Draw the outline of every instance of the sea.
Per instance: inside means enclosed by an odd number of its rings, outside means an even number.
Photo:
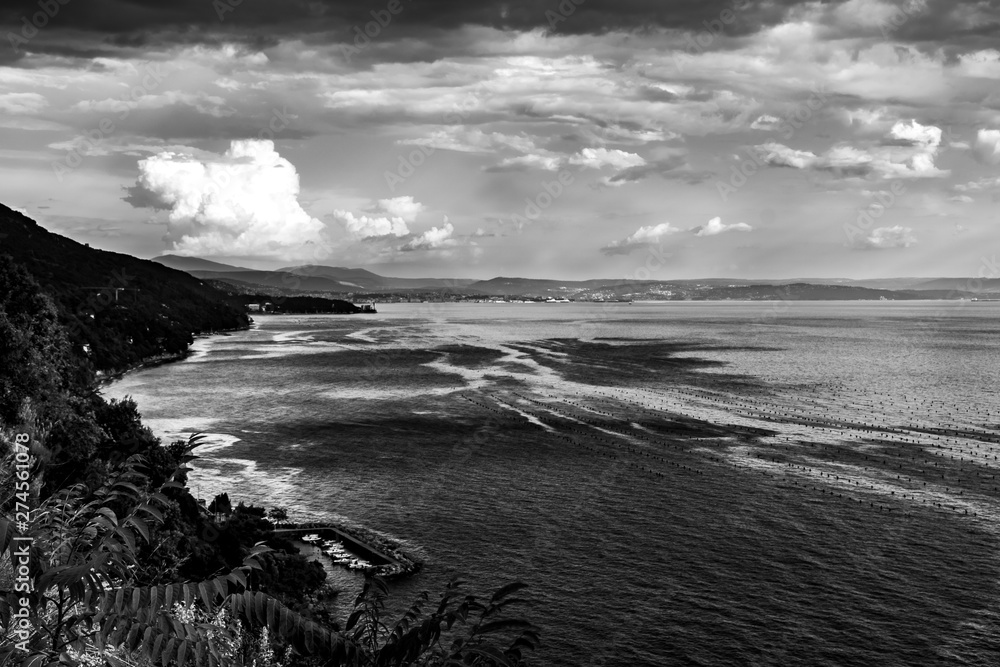
[[[586,666],[741,665],[997,665],[1000,654],[1000,303],[959,301],[774,302],[501,303],[386,303],[374,315],[257,315],[250,330],[198,338],[186,360],[128,374],[102,391],[107,398],[133,397],[147,425],[166,442],[205,433],[189,484],[204,499],[226,491],[233,500],[285,509],[297,520],[334,520],[382,534],[425,563],[418,575],[392,582],[388,613],[399,614],[424,590],[434,599],[457,577],[468,593],[487,596],[504,583],[525,581],[524,603],[511,610],[539,626],[542,641],[534,664]],[[335,567],[329,576],[344,615],[362,583],[361,574]]]

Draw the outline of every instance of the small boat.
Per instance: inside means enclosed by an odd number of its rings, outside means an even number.
[[[322,538],[317,534],[309,534],[301,538],[303,542],[311,543],[319,541]]]

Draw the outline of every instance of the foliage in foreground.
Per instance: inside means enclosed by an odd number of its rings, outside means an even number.
[[[144,586],[137,584],[142,544],[149,542],[151,529],[163,522],[171,490],[182,487],[183,467],[178,468],[173,478],[154,489],[142,469],[143,459],[138,454],[123,462],[105,484],[92,493],[82,484],[51,495],[34,513],[29,535],[34,540],[31,560],[30,635],[19,648],[13,615],[21,593],[13,593],[13,551],[17,532],[8,515],[0,516],[0,667],[63,665],[153,666],[304,665],[396,666],[411,665],[526,665],[526,653],[536,647],[539,636],[530,624],[505,613],[524,584],[509,584],[487,600],[460,593],[460,582],[453,582],[435,602],[425,593],[396,621],[385,619],[386,584],[378,579],[368,579],[343,630],[323,625],[300,614],[257,588],[262,558],[269,548],[259,544],[238,568],[201,581]]]

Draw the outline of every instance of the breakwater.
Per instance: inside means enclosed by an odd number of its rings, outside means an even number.
[[[276,523],[274,531],[276,536],[301,538],[310,534],[318,535],[321,540],[339,542],[351,553],[363,558],[368,564],[357,568],[367,574],[391,578],[413,574],[421,569],[422,563],[402,551],[399,544],[370,532],[326,522],[310,522],[306,523]]]

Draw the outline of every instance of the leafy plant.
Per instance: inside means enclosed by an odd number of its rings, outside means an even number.
[[[202,581],[148,586],[136,586],[141,542],[149,542],[151,527],[163,521],[163,509],[171,504],[164,492],[183,486],[176,480],[185,473],[186,456],[172,479],[150,490],[140,454],[126,459],[107,483],[91,493],[81,484],[52,495],[36,510],[30,533],[33,538],[30,605],[31,632],[27,655],[12,642],[12,612],[16,593],[0,590],[0,666],[18,663],[24,667],[84,664],[99,654],[107,666],[120,667],[138,662],[160,666],[226,667],[245,664],[243,653],[233,649],[264,633],[299,659],[312,658],[317,664],[373,667],[413,665],[525,665],[525,652],[537,646],[538,634],[528,622],[506,618],[505,608],[519,600],[510,596],[525,586],[517,583],[501,588],[487,603],[459,593],[459,582],[452,583],[431,612],[425,613],[429,598],[425,592],[392,627],[383,622],[387,585],[378,578],[367,580],[343,633],[315,622],[253,587],[253,581],[268,547],[258,543],[237,568]],[[8,517],[0,517],[0,555],[12,551],[17,531]],[[491,639],[515,631],[521,631],[505,649],[496,648]],[[198,445],[194,438],[187,449]]]

